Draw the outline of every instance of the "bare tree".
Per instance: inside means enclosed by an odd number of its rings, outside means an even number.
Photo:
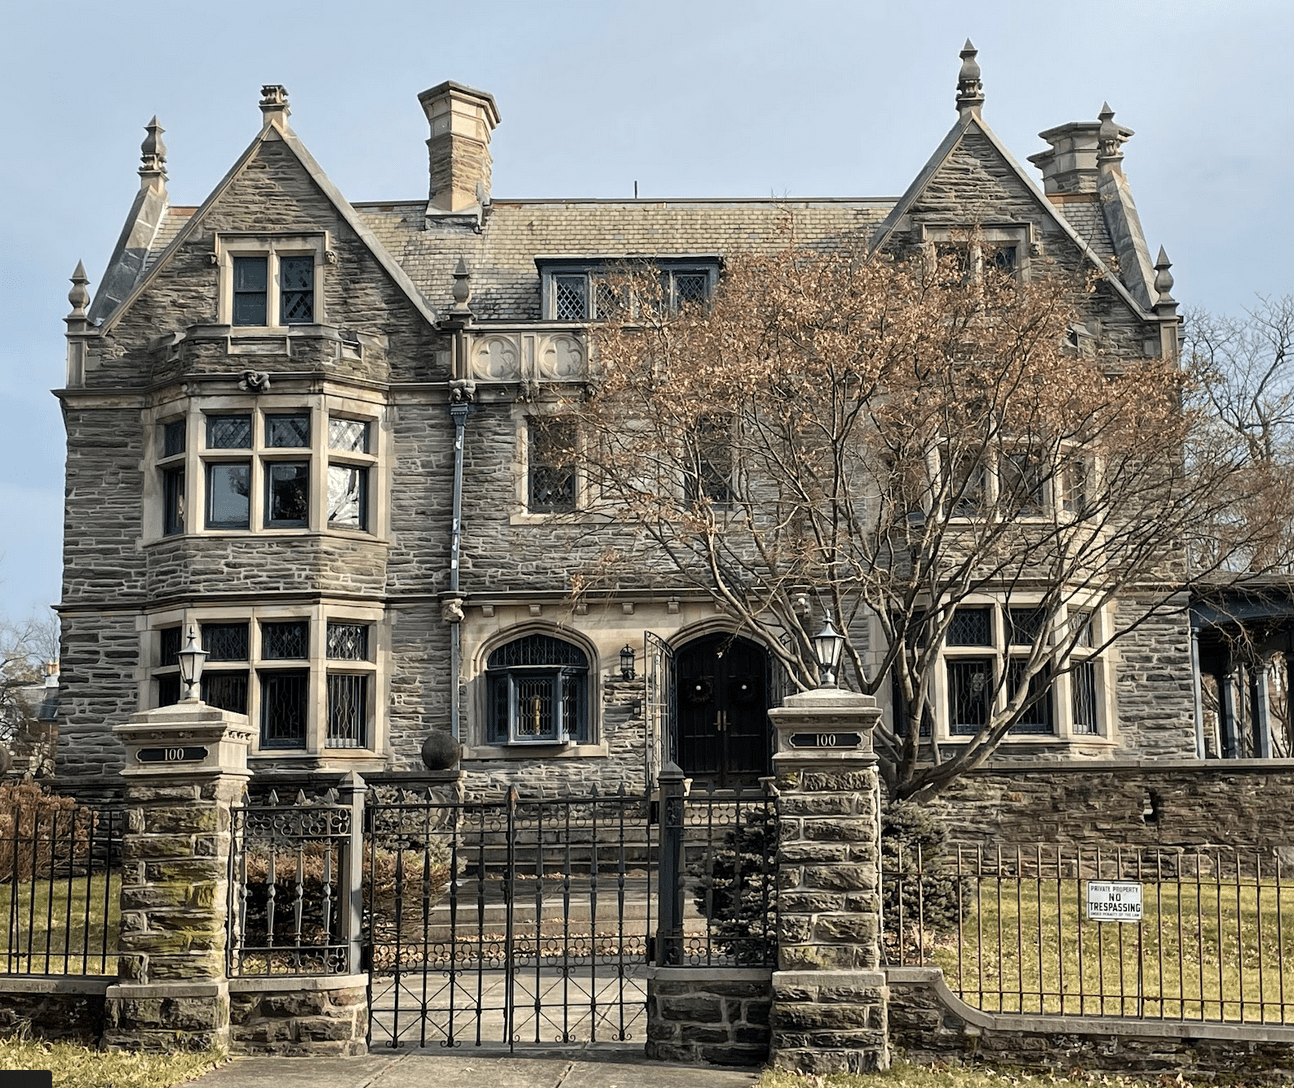
[[[34,720],[37,698],[32,694],[45,680],[45,663],[58,660],[58,620],[50,609],[43,613],[33,612],[25,618],[16,620],[0,616],[0,742],[10,744],[18,733],[29,730]]]
[[[826,610],[848,632],[846,682],[868,693],[893,683],[895,715],[875,736],[890,795],[925,799],[989,756],[1013,728],[1026,725],[1053,681],[1161,611],[1182,608],[1185,590],[1201,577],[1282,552],[1292,490],[1284,472],[1254,464],[1239,433],[1211,425],[1206,412],[1184,405],[1193,386],[1176,359],[1116,359],[1069,343],[1078,303],[1101,285],[1039,275],[1023,283],[967,245],[900,261],[849,247],[814,251],[789,239],[780,252],[730,258],[721,287],[710,303],[671,311],[654,275],[628,272],[602,285],[602,312],[617,312],[593,332],[595,369],[586,398],[567,406],[582,428],[579,453],[594,501],[593,516],[631,527],[664,569],[713,595],[741,629],[762,639],[800,689],[816,683],[811,640]],[[986,598],[999,603],[1011,653],[964,698],[954,745],[931,743],[934,683],[949,635]],[[607,552],[601,571],[580,573],[580,581],[619,576],[644,559]]]

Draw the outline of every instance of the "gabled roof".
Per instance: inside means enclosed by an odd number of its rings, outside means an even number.
[[[108,333],[152,282],[174,253],[195,233],[208,210],[221,198],[267,141],[278,140],[291,150],[307,173],[344,220],[368,248],[377,262],[429,323],[435,325],[438,319],[434,309],[360,216],[327,176],[290,127],[276,117],[272,117],[201,206],[189,217],[159,256],[144,263],[146,270],[129,293],[105,318],[100,330]]]
[[[877,230],[870,243],[873,252],[883,247],[894,235],[903,219],[914,206],[957,147],[972,130],[982,135],[1034,198],[1039,208],[1074,244],[1095,267],[1133,311],[1144,317],[1152,317],[1120,278],[1065,218],[1044,194],[1033,179],[1015,159],[992,130],[975,111],[966,111],[952,127]]]

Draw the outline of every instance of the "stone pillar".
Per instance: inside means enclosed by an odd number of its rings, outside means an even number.
[[[118,981],[105,994],[105,1048],[165,1051],[228,1043],[230,1026],[226,947],[231,808],[242,796],[248,776],[246,756],[251,734],[246,715],[223,711],[194,700],[137,714],[114,729],[126,748],[125,789],[127,828],[123,845]]]
[[[774,760],[781,828],[778,856],[779,936],[778,970],[773,976],[771,1062],[777,1067],[809,1073],[864,1072],[889,1068],[886,979],[880,964],[881,893],[880,888],[879,781],[871,734],[880,713],[873,698],[835,689],[822,688],[788,698],[781,707],[770,711],[779,739]]]

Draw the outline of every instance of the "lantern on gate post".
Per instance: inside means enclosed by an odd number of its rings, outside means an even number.
[[[188,630],[187,642],[177,655],[181,680],[185,684],[184,701],[201,701],[198,693],[200,680],[207,652],[197,642],[196,627],[191,624]]]
[[[819,672],[819,688],[833,688],[837,686],[837,673],[844,646],[845,637],[834,629],[829,614],[824,619],[824,627],[813,639],[815,657]]]

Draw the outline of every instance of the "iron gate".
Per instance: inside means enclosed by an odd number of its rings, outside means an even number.
[[[645,1038],[645,969],[652,945],[657,844],[650,833],[648,797],[624,793],[523,799],[514,788],[498,799],[450,801],[431,795],[370,796],[366,812],[365,884],[365,936],[370,972],[370,1046],[518,1046]]]

